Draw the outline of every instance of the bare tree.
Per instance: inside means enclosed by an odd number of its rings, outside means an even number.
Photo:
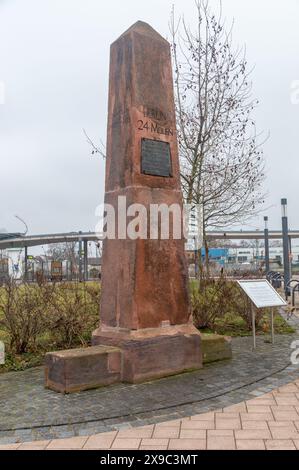
[[[50,244],[47,251],[47,256],[51,257],[53,261],[69,261],[72,263],[76,264],[76,242],[66,242],[64,243]]]
[[[174,69],[178,137],[181,166],[181,176],[185,201],[190,204],[201,204],[203,213],[203,241],[206,252],[205,258],[208,266],[208,244],[206,234],[207,228],[220,228],[242,223],[258,211],[260,204],[265,202],[261,187],[264,177],[264,166],[261,145],[261,135],[257,134],[252,114],[258,102],[252,98],[251,85],[244,48],[234,49],[232,41],[232,26],[227,29],[222,15],[221,2],[217,16],[211,11],[207,0],[195,0],[195,7],[197,18],[197,27],[194,31],[186,24],[183,17],[176,21],[173,9],[170,24]]]
[[[100,146],[97,146],[88,135],[84,128],[83,131],[83,132],[86,138],[86,142],[90,145],[91,149],[91,153],[92,155],[99,154],[104,160],[106,157],[106,149],[104,144],[101,140],[100,142]]]

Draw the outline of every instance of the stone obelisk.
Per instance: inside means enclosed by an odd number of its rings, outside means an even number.
[[[113,345],[121,348],[123,360],[122,369],[122,381],[137,382],[202,367],[200,335],[191,322],[188,289],[188,276],[184,248],[184,235],[179,239],[132,239],[119,235],[116,223],[116,239],[105,239],[103,246],[102,269],[102,290],[100,314],[100,326],[93,334],[93,344]],[[126,207],[136,203],[143,204],[149,212],[150,204],[177,204],[182,207],[175,115],[170,48],[170,44],[146,23],[138,21],[111,45],[108,117],[105,202],[115,207],[115,213],[119,214],[119,196],[126,196]]]

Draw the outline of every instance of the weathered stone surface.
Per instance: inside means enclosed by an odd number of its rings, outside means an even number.
[[[53,390],[64,393],[68,393],[95,388],[117,382],[120,382],[121,362],[121,351],[115,347],[105,346],[94,346],[92,347],[52,352],[46,354],[45,363],[45,386]]]
[[[202,367],[199,334],[189,322],[190,312],[188,285],[188,274],[184,246],[185,240],[183,234],[177,239],[173,236],[173,220],[170,216],[170,239],[162,239],[160,225],[157,239],[150,238],[150,231],[148,222],[146,239],[137,238],[133,240],[118,231],[120,225],[116,224],[116,239],[105,239],[103,244],[101,310],[101,327],[93,333],[93,344],[107,344],[119,346],[123,352],[122,381],[135,382],[178,373],[190,369]],[[105,202],[113,206],[118,216],[126,218],[127,207],[133,204],[143,204],[150,220],[150,204],[169,206],[176,204],[182,210],[182,199],[177,142],[170,46],[149,24],[138,21],[111,45],[106,168]],[[119,196],[126,196],[126,207],[119,207]],[[181,210],[179,225],[183,223]]]
[[[108,126],[107,139],[106,184],[105,202],[112,204],[116,209],[118,196],[127,196],[127,206],[136,203],[141,203],[149,210],[149,204],[182,204],[179,170],[170,50],[169,43],[147,24],[138,21],[115,42],[111,46]],[[187,323],[190,315],[187,285],[187,268],[185,258],[183,237],[179,240],[132,240],[119,238],[115,240],[105,240],[103,250],[101,317],[101,325],[106,326],[132,329],[160,327],[163,321],[169,321],[173,325]],[[143,138],[167,142],[170,147],[172,176],[168,177],[155,176],[141,173],[141,148]]]
[[[101,330],[95,333],[95,340],[101,344],[116,345],[122,350],[122,367],[121,378],[122,382],[136,383],[152,379],[180,373],[187,370],[197,369],[202,366],[201,339],[198,330],[191,324],[186,325],[166,326],[159,328],[122,331],[117,332],[113,329]]]
[[[233,358],[232,357],[231,337],[222,336],[215,334],[202,334],[201,336],[202,344],[203,364],[221,360]]]

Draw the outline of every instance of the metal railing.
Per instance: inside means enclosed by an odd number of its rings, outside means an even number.
[[[291,304],[288,310],[287,318],[290,319],[296,309],[295,300],[295,295],[296,291],[299,292],[299,279],[290,279],[285,285],[284,278],[283,274],[276,271],[269,271],[266,276],[267,279],[271,284],[274,288],[281,288],[284,282],[284,289],[286,297],[286,300],[288,300],[288,297],[291,297]]]

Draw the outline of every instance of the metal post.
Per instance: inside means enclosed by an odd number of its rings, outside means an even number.
[[[271,332],[272,344],[274,344],[274,309],[272,306],[271,313]]]
[[[293,260],[292,251],[292,239],[290,235],[288,236],[289,246],[289,258],[290,264],[289,262],[290,270],[290,279],[292,279],[292,258]]]
[[[256,349],[256,338],[255,321],[255,309],[253,303],[251,308],[252,314],[252,324],[253,340],[253,349]]]
[[[288,228],[287,205],[287,200],[288,199],[285,198],[281,199],[282,213],[282,226],[283,248],[283,254],[284,276],[284,285],[286,298],[288,297],[289,291],[288,286],[287,288],[288,283],[290,280],[290,266],[289,245]]]
[[[269,250],[269,238],[268,221],[268,217],[266,216],[265,215],[264,220],[265,224],[264,233],[265,255],[265,266],[266,274],[270,271],[270,267]]]
[[[82,239],[83,238],[79,237],[78,255],[79,265],[79,282],[82,282]],[[83,233],[80,230],[79,234]]]
[[[84,281],[88,281],[88,240],[84,240]]]
[[[27,246],[23,247],[25,248],[24,267],[24,279],[26,283],[28,279],[28,248]]]

